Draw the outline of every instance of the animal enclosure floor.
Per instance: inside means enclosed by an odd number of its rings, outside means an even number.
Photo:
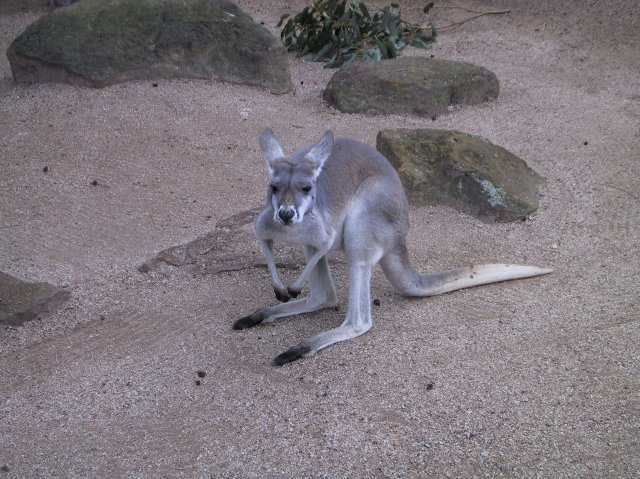
[[[0,56],[0,270],[27,281],[44,281],[68,288],[72,295],[64,308],[19,327],[0,329],[0,477],[249,477],[634,477],[640,469],[640,304],[640,9],[635,1],[593,2],[437,2],[433,10],[438,25],[454,24],[477,14],[467,11],[511,10],[507,14],[485,15],[442,32],[430,50],[408,49],[405,54],[474,62],[495,72],[500,82],[500,97],[490,103],[457,109],[434,120],[413,116],[367,116],[342,114],[323,104],[321,92],[334,71],[290,56],[294,93],[277,97],[259,89],[203,80],[131,82],[98,90],[54,84],[14,85],[6,56]],[[409,246],[413,263],[420,271],[437,271],[478,262],[514,262],[554,268],[553,275],[472,289],[438,297],[408,300],[395,293],[378,268],[372,282],[374,328],[365,335],[279,369],[270,360],[303,339],[340,323],[345,312],[347,276],[340,254],[333,269],[341,308],[240,332],[230,329],[236,319],[275,301],[264,267],[197,276],[169,266],[142,275],[136,268],[163,250],[209,233],[220,220],[255,207],[265,199],[267,179],[257,140],[266,126],[277,132],[288,150],[319,139],[326,130],[374,145],[377,132],[385,128],[444,128],[480,135],[517,154],[545,178],[539,210],[524,222],[489,225],[445,207],[412,208]],[[237,4],[272,30],[283,11],[299,11],[306,2],[241,0]],[[47,9],[9,9],[0,14],[0,50]],[[423,2],[403,2],[403,18],[424,23]]]

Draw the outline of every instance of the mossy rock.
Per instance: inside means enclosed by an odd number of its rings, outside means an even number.
[[[499,92],[499,83],[495,75],[485,68],[469,63],[418,57],[404,57],[378,62],[356,62],[339,69],[331,79],[324,92],[324,99],[339,110],[346,113],[383,114],[415,114],[429,116],[439,115],[447,112],[451,105],[475,105],[497,97]]]
[[[128,80],[184,77],[207,78],[214,75],[225,81],[264,87],[273,93],[286,93],[292,89],[286,54],[280,42],[263,27],[255,22],[232,2],[227,0],[84,0],[66,8],[58,9],[36,21],[14,40],[7,52],[15,81],[27,83],[57,81],[99,87]]]
[[[505,149],[479,137],[456,131],[429,129],[398,129],[379,131],[377,138],[377,149],[391,162],[398,172],[410,202],[415,205],[445,204],[489,222],[503,222],[521,220],[538,208],[537,188],[544,180],[520,158]]]

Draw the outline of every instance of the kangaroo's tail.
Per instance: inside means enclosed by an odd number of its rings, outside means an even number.
[[[417,273],[410,264],[407,251],[405,245],[400,245],[383,257],[380,263],[387,277],[395,287],[402,293],[409,296],[431,296],[480,285],[515,279],[527,278],[552,273],[551,269],[511,264],[487,264],[460,268],[429,275]]]

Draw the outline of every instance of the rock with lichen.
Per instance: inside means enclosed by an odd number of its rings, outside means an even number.
[[[538,208],[537,188],[544,180],[519,157],[483,138],[456,131],[429,129],[398,129],[379,131],[377,138],[377,149],[388,158],[397,170],[410,202],[415,205],[444,204],[476,216],[485,221],[503,222],[521,220]]]

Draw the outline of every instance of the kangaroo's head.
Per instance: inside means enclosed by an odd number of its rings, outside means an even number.
[[[286,157],[278,140],[271,129],[267,129],[262,134],[260,140],[261,148],[266,161],[270,179],[268,194],[274,213],[274,221],[284,225],[292,225],[302,222],[305,214],[313,209],[316,199],[316,181],[326,160],[330,156],[334,139],[332,131],[327,131],[321,140],[310,147],[303,148]]]

